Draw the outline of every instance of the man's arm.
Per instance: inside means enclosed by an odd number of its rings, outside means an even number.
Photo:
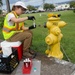
[[[12,22],[17,23],[22,22],[29,19],[27,18],[29,17],[20,18],[12,17],[11,20]]]

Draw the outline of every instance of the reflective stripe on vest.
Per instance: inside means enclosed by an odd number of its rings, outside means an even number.
[[[11,31],[7,28],[3,27],[3,31],[8,33],[9,32]]]
[[[3,28],[3,32],[4,31],[8,33],[12,31],[12,30],[15,31],[17,30],[14,28],[12,28],[12,29],[5,26]]]

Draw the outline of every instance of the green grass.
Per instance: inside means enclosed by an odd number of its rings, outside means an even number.
[[[67,24],[65,27],[61,28],[63,35],[63,37],[61,41],[61,45],[62,45],[69,58],[70,58],[73,63],[75,63],[75,13],[72,12],[74,11],[61,11],[57,12],[50,12],[53,13],[61,14],[61,20],[65,21]],[[41,13],[41,17],[40,14],[40,13],[29,14],[25,14],[21,16],[30,16],[34,15],[36,18],[36,22],[37,28],[31,31],[33,31],[33,39],[32,46],[33,44],[32,48],[37,51],[43,53],[44,53],[47,48],[47,44],[45,42],[45,38],[48,34],[48,29],[44,28],[43,26],[46,21],[47,23],[48,16],[47,18],[48,13],[51,13],[49,12],[45,12]],[[33,24],[33,22],[31,21],[25,21],[25,26],[29,26]],[[3,39],[3,37],[0,29],[0,38]],[[65,54],[63,59],[67,60],[65,56]],[[41,25],[41,27],[37,26],[40,25]]]

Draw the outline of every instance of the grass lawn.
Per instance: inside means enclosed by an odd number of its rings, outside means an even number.
[[[61,11],[57,12],[52,12],[54,13],[61,14],[61,20],[65,21],[67,24],[64,28],[61,28],[63,35],[64,35],[61,41],[61,47],[62,45],[64,49],[68,56],[74,64],[75,62],[75,13],[72,12],[74,11]],[[37,28],[31,31],[33,31],[33,40],[32,44],[33,44],[32,48],[37,51],[43,53],[44,53],[47,48],[47,44],[45,42],[45,38],[48,34],[48,29],[44,28],[43,26],[46,21],[47,23],[47,17],[48,13],[51,13],[49,12],[45,12],[41,13],[41,17],[40,14],[40,13],[29,14],[21,15],[24,16],[29,16],[34,15],[36,18],[36,22]],[[33,22],[31,21],[26,21],[25,24],[27,26],[29,26],[33,24]],[[0,39],[4,39],[3,38],[1,31],[1,28],[0,30]],[[66,59],[65,54],[63,59],[67,60]],[[40,25],[41,25],[41,27],[37,26]]]

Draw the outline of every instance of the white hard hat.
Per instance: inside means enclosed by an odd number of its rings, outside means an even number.
[[[19,1],[15,3],[14,6],[20,6],[24,8],[24,9],[28,9],[27,8],[24,3],[25,2]]]

